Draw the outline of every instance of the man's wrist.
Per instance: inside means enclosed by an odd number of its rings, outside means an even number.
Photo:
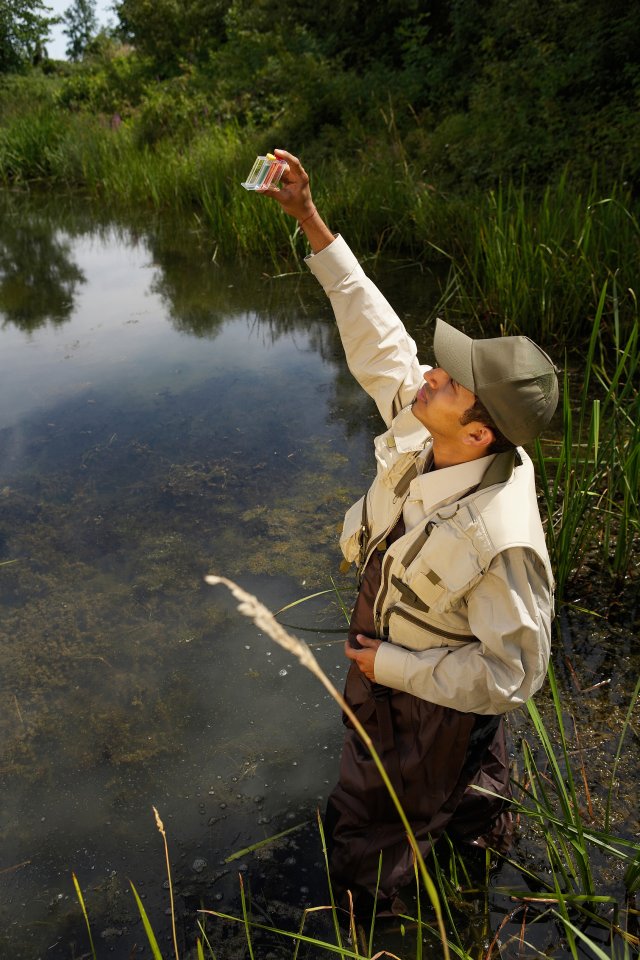
[[[317,210],[314,204],[312,211],[309,213],[307,213],[302,217],[297,218],[299,226],[301,226],[305,223],[310,220],[317,215]]]

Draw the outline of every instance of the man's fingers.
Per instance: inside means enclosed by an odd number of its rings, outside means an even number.
[[[256,193],[265,196],[274,198],[278,198],[281,192],[281,190],[277,187],[269,187],[263,189],[257,190]]]
[[[275,148],[274,153],[279,159],[283,159],[288,163],[290,167],[294,167],[301,170],[303,169],[299,159],[292,154],[285,150],[279,148]]]
[[[375,649],[379,646],[380,640],[370,638],[364,635],[357,634],[356,638],[362,647]]]
[[[286,182],[290,182],[291,178],[299,180],[306,184],[310,180],[299,159],[284,149],[275,148],[274,153],[278,158],[287,161],[288,169],[284,170],[283,177]]]

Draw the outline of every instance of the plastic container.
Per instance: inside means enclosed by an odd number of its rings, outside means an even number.
[[[246,180],[241,185],[248,190],[263,190],[278,183],[284,171],[286,165],[285,161],[279,160],[272,154],[268,154],[263,156],[258,156]]]

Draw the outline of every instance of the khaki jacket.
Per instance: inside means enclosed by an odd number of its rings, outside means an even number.
[[[453,495],[428,506],[422,518],[386,550],[382,568],[382,582],[373,606],[377,637],[387,640],[376,653],[375,672],[377,682],[465,712],[500,714],[523,704],[543,683],[549,656],[553,597],[553,580],[537,503],[533,467],[524,450],[518,449],[515,460],[510,454],[487,457],[466,468],[460,466],[437,471],[439,485],[456,470]],[[385,538],[402,514],[407,496],[417,483],[430,451],[431,437],[407,407],[422,382],[423,365],[418,364],[415,345],[396,314],[364,273],[341,237],[307,261],[331,299],[351,371],[375,401],[389,429],[374,441],[378,473],[367,494],[347,512],[340,543],[345,557],[363,569],[373,550],[386,548]]]

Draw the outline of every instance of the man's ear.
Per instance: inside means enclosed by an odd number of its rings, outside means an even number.
[[[479,421],[471,421],[466,427],[463,439],[463,443],[477,448],[488,447],[492,444],[495,438],[492,430],[487,426]]]

